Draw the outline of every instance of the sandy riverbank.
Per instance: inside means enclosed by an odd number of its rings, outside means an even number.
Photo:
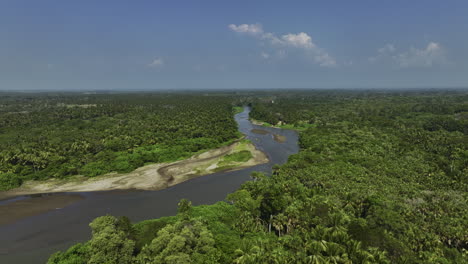
[[[116,173],[112,173],[92,178],[87,178],[80,176],[76,176],[65,180],[29,181],[25,183],[20,187],[4,192],[0,192],[0,200],[7,199],[16,196],[43,193],[70,192],[84,192],[133,189],[146,190],[160,190],[177,184],[193,178],[221,171],[236,170],[269,162],[267,156],[262,152],[256,149],[254,145],[246,141],[240,141],[230,145],[208,151],[191,157],[185,160],[170,163],[152,164],[139,168],[132,172],[122,174]],[[252,158],[244,162],[224,161],[226,155],[246,150],[252,154]]]

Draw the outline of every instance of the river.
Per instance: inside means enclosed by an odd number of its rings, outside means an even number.
[[[250,108],[245,108],[243,112],[235,115],[235,119],[241,132],[260,150],[267,154],[270,161],[268,163],[236,171],[216,173],[193,179],[163,190],[155,191],[116,191],[79,193],[83,198],[65,207],[26,217],[12,223],[0,225],[0,263],[13,263],[18,264],[45,263],[50,254],[59,250],[63,250],[78,242],[88,240],[91,235],[88,224],[95,218],[99,216],[109,214],[117,216],[127,216],[134,222],[176,214],[178,200],[185,198],[191,200],[193,205],[211,204],[225,199],[226,195],[238,189],[242,183],[250,179],[251,172],[256,171],[270,173],[273,165],[285,163],[290,155],[299,152],[297,131],[263,127],[252,124],[248,118]],[[50,194],[16,197],[11,203],[23,202],[19,206],[30,206],[35,203],[47,202],[46,198],[50,198]],[[78,193],[63,193],[61,194],[53,194],[54,199],[69,199],[69,196],[76,196]],[[285,142],[281,143],[275,140],[273,135],[279,135],[285,137]],[[263,130],[270,133],[254,133],[251,129]],[[10,201],[2,201],[0,206],[4,205]]]

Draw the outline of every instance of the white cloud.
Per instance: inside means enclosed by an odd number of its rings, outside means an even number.
[[[244,24],[238,25],[238,26],[234,24],[230,24],[228,27],[232,30],[239,33],[246,33],[254,35],[261,35],[264,33],[261,25],[259,24],[253,24],[247,25],[249,24]]]
[[[334,58],[331,57],[328,53],[320,51],[314,58],[317,63],[321,66],[330,67],[336,66],[336,62]]]
[[[261,52],[260,56],[265,59],[269,59],[270,58],[270,54],[269,54],[265,52]]]
[[[391,53],[396,51],[396,49],[394,45],[395,44],[386,44],[385,46],[379,49],[378,48],[378,53],[381,54],[386,54]]]
[[[311,49],[315,48],[315,44],[312,43],[312,38],[307,34],[303,32],[296,34],[287,34],[282,36],[281,38],[284,43],[284,44],[296,47],[307,49]]]
[[[336,62],[334,58],[325,51],[317,46],[312,40],[312,37],[307,34],[308,33],[301,32],[297,34],[291,33],[286,34],[279,37],[273,33],[265,32],[260,24],[244,24],[238,25],[230,24],[228,27],[235,32],[247,34],[254,36],[262,40],[266,40],[267,41],[276,48],[277,47],[281,48],[288,47],[296,48],[301,49],[305,51],[312,56],[314,62],[322,66],[327,67],[331,67],[336,66]],[[281,53],[285,54],[285,52],[281,50]]]
[[[374,57],[369,58],[369,61],[373,63],[381,61],[389,61],[403,68],[418,67],[431,67],[437,65],[441,65],[446,64],[447,60],[445,55],[445,51],[442,46],[438,43],[434,42],[430,42],[426,47],[422,49],[418,49],[413,47],[406,51],[402,52],[398,52],[393,44],[387,44],[383,47],[377,50],[378,54]]]
[[[158,68],[162,67],[165,63],[163,59],[161,58],[157,58],[155,59],[149,64],[147,65],[150,67]]]
[[[372,64],[373,63],[390,58],[394,55],[393,54],[396,50],[394,44],[387,44],[381,48],[377,49],[377,55],[373,57],[370,57],[369,60]]]
[[[395,59],[399,64],[400,66],[405,68],[410,67],[430,67],[434,65],[440,65],[446,63],[446,59],[444,50],[439,43],[430,42],[425,49],[420,49],[412,48],[407,52],[396,55]]]

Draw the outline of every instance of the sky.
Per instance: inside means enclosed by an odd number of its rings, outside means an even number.
[[[148,90],[171,89],[244,89],[267,88],[434,88],[468,87],[468,0],[426,0],[422,1],[394,0],[259,1],[232,1],[210,0],[190,1],[172,0],[168,1],[72,0],[0,0],[0,90]]]

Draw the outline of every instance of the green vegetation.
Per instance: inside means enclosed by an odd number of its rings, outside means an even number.
[[[392,263],[463,263],[467,262],[468,236],[468,148],[468,96],[467,92],[398,93],[316,92],[289,97],[277,97],[274,103],[259,100],[253,104],[252,114],[256,119],[271,118],[273,123],[277,120],[292,124],[304,122],[316,125],[300,133],[301,153],[291,156],[287,164],[278,168],[275,174],[266,181],[274,181],[269,189],[275,186],[295,186],[314,190],[313,196],[324,200],[329,214],[331,207],[338,211],[347,222],[342,228],[350,237],[360,242],[362,246],[384,250]],[[270,211],[272,215],[284,214],[289,222],[292,216],[287,205]],[[258,190],[258,182],[245,184],[249,190]],[[290,203],[297,200],[302,207],[304,202],[291,192]],[[263,197],[272,195],[260,193]],[[307,209],[300,207],[300,211]]]
[[[183,199],[179,204],[179,212],[177,216],[144,221],[134,225],[127,225],[128,221],[125,217],[121,218],[116,218],[112,216],[105,216],[97,218],[90,224],[93,236],[91,240],[83,244],[78,244],[72,247],[65,252],[59,252],[50,257],[48,263],[93,263],[94,259],[99,259],[103,263],[213,263],[228,262],[235,254],[227,255],[223,252],[234,252],[239,242],[239,233],[230,227],[236,222],[235,208],[227,203],[222,202],[209,206],[192,207],[189,201]],[[103,237],[107,237],[110,241],[101,243],[104,245],[96,245],[96,241]],[[131,258],[132,253],[126,250],[125,245],[133,245],[132,252],[137,257]],[[94,245],[101,249],[93,251],[89,248]],[[115,257],[119,254],[123,257],[115,262]]]
[[[242,150],[242,151],[229,154],[224,157],[223,158],[224,161],[229,162],[245,162],[251,159],[252,157],[252,155],[250,151],[246,150]]]
[[[148,163],[168,162],[186,158],[201,151],[227,144],[240,137],[236,124],[233,118],[232,98],[194,94],[62,94],[14,94],[4,93],[0,98],[0,190],[6,190],[20,186],[24,180],[42,180],[53,178],[61,179],[80,174],[91,177],[111,172],[128,172]]]
[[[244,111],[244,107],[240,106],[236,106],[232,109],[234,109],[233,112],[234,110],[234,114],[242,113]]]
[[[223,157],[222,158],[217,164],[218,167],[214,170],[217,171],[215,172],[222,171],[234,168],[240,163],[246,162],[248,161],[253,157],[251,151],[247,150],[240,150],[243,148],[243,144],[234,151],[238,151],[227,155]]]
[[[132,226],[127,221],[107,216],[94,220],[92,224],[93,236],[91,240],[54,255],[48,263],[92,263],[96,260],[112,264],[116,254],[122,255],[122,263],[468,263],[468,92],[454,92],[347,92],[343,91],[293,92],[283,93],[249,95],[237,100],[252,104],[251,116],[255,119],[275,124],[280,121],[293,126],[312,125],[300,133],[301,152],[291,156],[285,165],[275,166],[271,176],[253,173],[254,180],[247,182],[224,201],[208,206],[191,207],[190,202],[182,199],[177,216],[145,221]]]

